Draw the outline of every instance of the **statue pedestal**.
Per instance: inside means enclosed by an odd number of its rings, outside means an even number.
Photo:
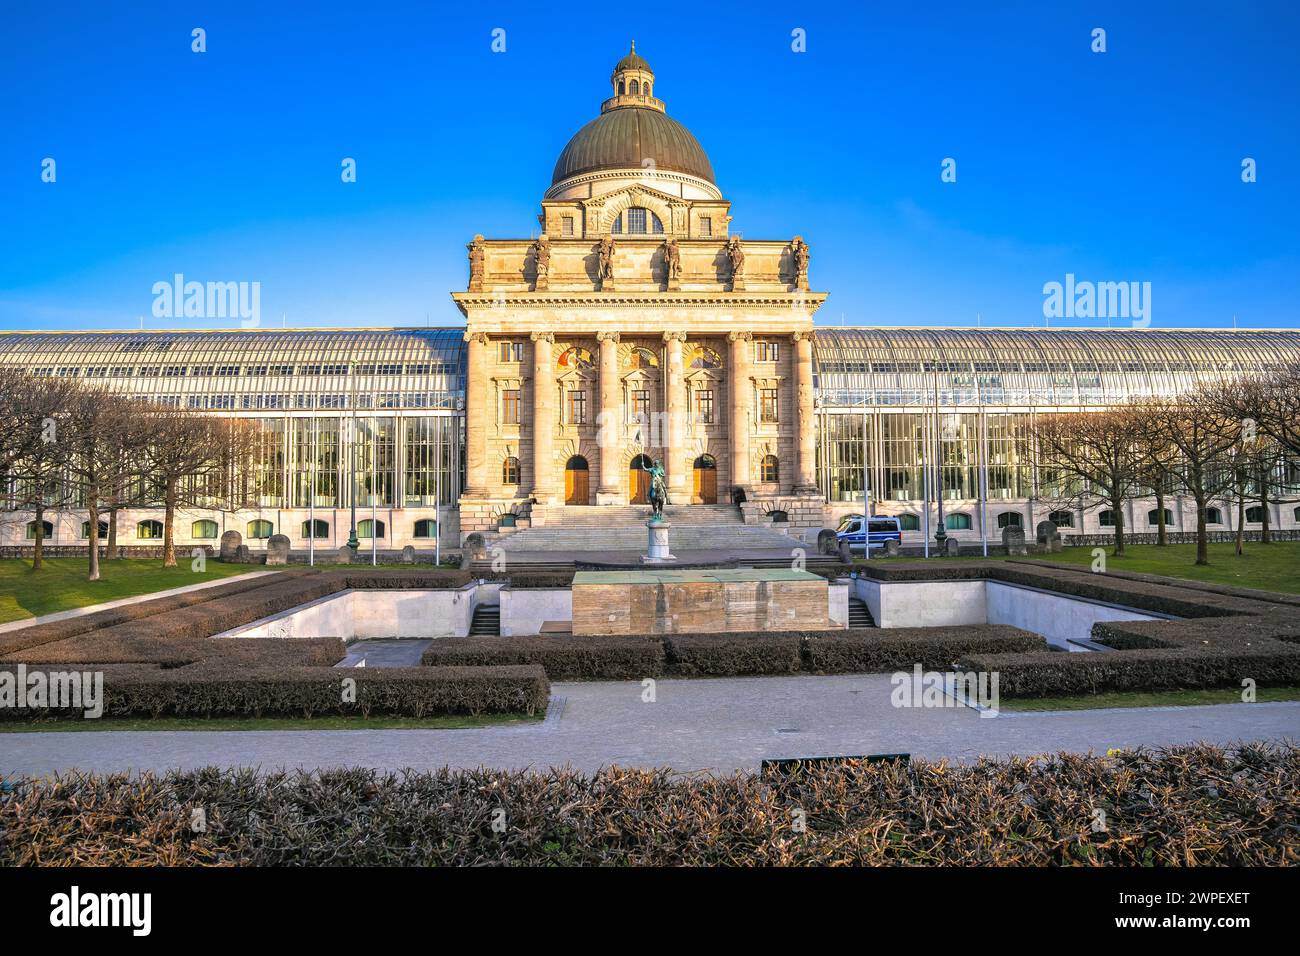
[[[644,564],[674,562],[677,558],[670,553],[668,535],[671,524],[665,521],[656,521],[652,519],[646,523],[648,534],[647,553],[640,558]]]

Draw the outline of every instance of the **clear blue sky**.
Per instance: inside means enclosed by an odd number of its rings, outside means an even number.
[[[465,287],[465,243],[478,231],[490,237],[530,236],[557,153],[608,94],[608,72],[632,39],[657,72],[656,93],[705,146],[739,229],[749,238],[804,237],[812,245],[812,287],[830,292],[822,323],[881,324],[1042,325],[1043,284],[1074,272],[1080,279],[1152,282],[1152,326],[1299,326],[1296,292],[1300,271],[1300,4],[1292,2],[955,3],[830,5],[790,3],[427,3],[43,3],[9,4],[0,27],[0,328],[62,329],[172,327],[212,324],[150,319],[153,284],[181,271],[188,279],[261,282],[263,324],[307,326],[460,324],[447,292]],[[358,183],[340,182],[341,158],[357,159]],[[1258,160],[1258,183],[1241,183],[1242,157]],[[208,53],[191,53],[191,28],[206,28]],[[1092,28],[1107,30],[1107,53],[1090,52]],[[957,160],[957,183],[939,181],[944,157]],[[57,183],[40,182],[43,158],[57,160]],[[807,30],[807,53],[790,51],[794,28]],[[490,51],[494,27],[506,29],[506,53]]]

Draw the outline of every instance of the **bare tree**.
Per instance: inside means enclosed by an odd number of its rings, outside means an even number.
[[[13,442],[14,457],[8,472],[14,485],[14,504],[19,511],[30,510],[33,514],[34,543],[33,570],[39,570],[43,565],[45,513],[52,508],[61,508],[69,502],[70,487],[65,477],[72,453],[70,438],[73,401],[79,386],[73,379],[27,377],[19,381],[11,397],[10,415],[13,434],[5,440]]]
[[[110,495],[123,470],[122,457],[130,452],[131,436],[142,432],[135,424],[139,416],[138,403],[105,388],[83,389],[71,396],[71,407],[68,422],[70,450],[68,476],[78,489],[88,514],[88,580],[95,581],[100,579],[99,546],[99,514],[105,495]]]
[[[164,567],[175,567],[174,525],[177,506],[210,500],[212,489],[219,485],[228,463],[231,445],[230,434],[235,428],[230,421],[169,408],[155,407],[149,412],[150,433],[144,456],[146,478],[158,489],[164,508]]]
[[[1195,501],[1197,510],[1197,565],[1208,565],[1208,538],[1206,530],[1206,510],[1210,501],[1225,494],[1232,488],[1235,470],[1229,454],[1242,437],[1242,420],[1224,414],[1212,388],[1202,388],[1175,398],[1152,400],[1144,406],[1150,427],[1165,438],[1177,452],[1182,483]]]
[[[1061,413],[1038,416],[1034,428],[1041,468],[1057,472],[1069,494],[1085,508],[1098,499],[1109,504],[1114,522],[1114,555],[1124,555],[1124,527],[1123,504],[1133,493],[1139,482],[1143,458],[1140,448],[1145,431],[1140,411],[1128,406],[1101,411],[1082,413]]]

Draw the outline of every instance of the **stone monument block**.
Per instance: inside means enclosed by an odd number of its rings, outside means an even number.
[[[894,539],[887,539],[884,545],[884,551],[887,556],[897,556],[900,552],[900,546],[898,541]]]
[[[1062,548],[1062,539],[1055,523],[1049,520],[1037,523],[1036,530],[1036,539],[1040,550],[1049,553],[1061,552]]]
[[[403,547],[401,554],[401,562],[405,564],[415,564],[415,548],[411,545],[407,545]]]
[[[942,556],[954,557],[958,556],[960,552],[960,545],[958,540],[952,537],[945,537],[941,550]]]
[[[228,530],[221,537],[219,555],[221,560],[226,561],[232,561],[236,560],[237,552],[242,543],[242,535],[237,530]]]
[[[1028,554],[1025,539],[1025,534],[1023,528],[1016,526],[1008,526],[1003,529],[1002,540],[1008,555],[1024,555]]]
[[[271,566],[287,565],[291,547],[290,540],[285,534],[274,534],[268,540],[266,554],[266,565]]]

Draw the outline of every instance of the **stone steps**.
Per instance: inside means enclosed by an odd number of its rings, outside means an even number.
[[[543,527],[520,530],[500,537],[489,545],[507,552],[536,551],[578,552],[587,551],[644,551],[647,544],[647,529],[642,524],[628,527]],[[763,528],[740,524],[719,526],[701,525],[680,525],[673,523],[668,535],[671,550],[786,549],[809,546],[795,538]]]
[[[534,527],[593,528],[644,527],[645,522],[651,517],[652,511],[648,506],[533,506]],[[738,508],[728,505],[685,505],[665,508],[665,518],[675,526],[743,526],[743,521]]]

